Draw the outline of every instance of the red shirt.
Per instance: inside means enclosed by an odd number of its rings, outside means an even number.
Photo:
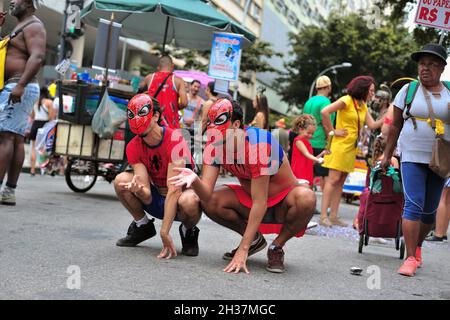
[[[241,151],[238,145],[238,151],[230,155],[228,160],[223,148],[215,148],[209,143],[204,150],[204,163],[208,165],[221,166],[227,171],[231,173],[239,179],[249,180],[257,178],[261,176],[272,176],[278,173],[278,170],[282,163],[284,154],[282,148],[279,144],[276,138],[274,138],[270,132],[258,128],[250,127],[246,129],[246,136]]]
[[[311,144],[309,140],[303,137],[297,136],[294,140],[293,144],[292,161],[291,166],[293,172],[297,179],[303,179],[308,181],[311,187],[313,184],[313,168],[314,162],[311,160],[306,158],[300,151],[297,147],[296,144],[297,141],[302,141],[310,154],[313,154],[313,149]]]
[[[152,146],[147,145],[141,137],[136,136],[127,144],[126,151],[128,161],[131,165],[139,163],[144,164],[147,169],[151,182],[158,187],[167,187],[167,173],[169,163],[183,159],[184,159],[188,165],[193,163],[187,143],[183,138],[180,130],[175,130],[167,127],[163,127],[163,136],[161,141],[158,145]]]
[[[173,128],[180,128],[179,117],[179,105],[178,101],[179,99],[179,95],[175,83],[175,75],[171,75],[167,80],[156,98],[160,104],[162,117],[162,123],[166,126]],[[148,94],[153,97],[158,89],[170,72],[157,72],[153,74],[150,82],[148,90]]]

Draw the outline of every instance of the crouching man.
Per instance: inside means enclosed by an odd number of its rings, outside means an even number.
[[[286,156],[274,137],[267,131],[251,127],[244,130],[242,122],[243,116],[241,107],[226,99],[219,99],[213,104],[208,112],[207,131],[208,141],[203,154],[204,160],[201,180],[193,171],[186,168],[174,169],[180,174],[168,180],[172,185],[192,187],[201,200],[205,214],[214,221],[242,235],[241,242],[237,248],[224,254],[223,258],[231,261],[223,271],[238,273],[242,270],[249,273],[246,263],[248,257],[264,249],[267,243],[259,229],[262,222],[278,223],[281,227],[278,235],[268,249],[268,263],[266,269],[271,272],[280,273],[285,272],[283,247],[288,240],[305,230],[314,212],[316,201],[315,194],[310,189],[298,185],[297,180],[293,174]],[[227,185],[214,190],[220,166],[238,178],[240,185]]]
[[[149,219],[146,213],[152,216],[162,220],[160,234],[164,248],[157,257],[169,259],[177,255],[175,247],[169,232],[174,221],[181,221],[179,229],[182,245],[182,254],[189,256],[198,256],[198,242],[199,230],[196,226],[200,218],[201,212],[199,199],[192,189],[187,190],[167,184],[167,179],[176,175],[172,168],[192,164],[192,160],[189,149],[180,132],[159,125],[161,113],[158,102],[146,94],[139,94],[130,100],[127,111],[128,120],[131,131],[137,135],[127,144],[126,152],[128,160],[133,169],[133,173],[123,172],[116,177],[114,185],[117,196],[123,205],[129,212],[134,220],[129,227],[126,237],[118,240],[116,244],[120,246],[132,247],[154,236],[156,232],[153,219]]]

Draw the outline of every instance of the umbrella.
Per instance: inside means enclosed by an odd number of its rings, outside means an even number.
[[[95,0],[82,9],[81,16],[87,24],[97,26],[100,18],[109,20],[114,11],[114,22],[122,24],[121,36],[153,42],[163,43],[163,49],[165,44],[174,41],[176,46],[205,50],[210,49],[214,32],[229,32],[243,35],[242,47],[245,48],[255,41],[256,37],[244,27],[233,21],[204,2],[199,0]]]
[[[214,78],[208,77],[207,73],[199,71],[191,70],[175,70],[174,73],[177,76],[184,79],[185,81],[190,82],[194,80],[198,80],[200,83],[202,87],[206,87],[209,82],[214,81]]]

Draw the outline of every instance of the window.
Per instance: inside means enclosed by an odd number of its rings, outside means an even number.
[[[290,24],[297,28],[299,27],[300,23],[300,22],[296,15],[292,12],[290,12],[288,16],[288,20]]]
[[[252,6],[252,11],[251,11],[254,18],[259,21],[261,18],[261,10],[254,2]]]
[[[283,0],[277,0],[275,1],[275,5],[277,9],[277,10],[283,14],[285,14],[287,8],[286,5]]]

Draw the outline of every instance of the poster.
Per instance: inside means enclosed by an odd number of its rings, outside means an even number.
[[[444,30],[450,30],[450,0],[420,0],[418,6],[417,15],[416,13],[415,23]]]
[[[213,40],[208,75],[213,78],[231,81],[237,81],[239,76],[241,53],[241,35],[228,33],[215,33]]]

